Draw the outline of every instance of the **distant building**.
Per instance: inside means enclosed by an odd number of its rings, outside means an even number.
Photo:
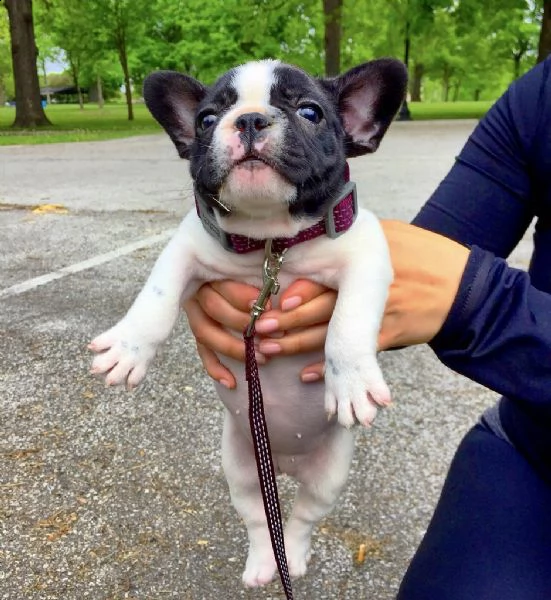
[[[78,94],[78,89],[74,86],[66,86],[45,86],[40,88],[41,97],[49,103],[79,103]],[[87,102],[88,89],[80,88],[84,101]]]

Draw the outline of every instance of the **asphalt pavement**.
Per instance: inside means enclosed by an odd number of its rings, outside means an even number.
[[[163,245],[192,203],[187,164],[179,159],[165,135],[104,142],[0,147],[0,599],[5,600],[233,599],[283,599],[279,581],[259,590],[243,589],[240,578],[246,554],[246,533],[231,505],[219,461],[223,409],[199,361],[184,317],[151,369],[145,384],[135,393],[105,388],[102,381],[91,376],[87,341],[121,318],[140,288]],[[455,446],[483,409],[494,401],[495,395],[444,368],[426,346],[382,354],[381,362],[394,396],[394,406],[380,413],[371,431],[360,431],[349,484],[336,508],[315,533],[311,565],[306,576],[294,584],[296,600],[390,600],[427,525]],[[471,121],[394,123],[377,154],[351,160],[352,177],[358,184],[360,201],[382,217],[410,220],[447,170],[475,124]],[[527,237],[517,249],[513,264],[525,267],[532,244]],[[284,513],[292,499],[294,484],[283,479],[280,488]],[[358,550],[363,544],[365,559],[358,561]]]

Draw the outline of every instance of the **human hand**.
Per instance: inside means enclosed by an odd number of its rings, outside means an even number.
[[[199,355],[208,374],[215,380],[231,389],[236,385],[234,374],[218,359],[220,355],[243,361],[245,356],[243,340],[240,334],[250,321],[250,309],[260,291],[252,286],[231,281],[218,281],[202,285],[195,297],[183,304],[190,327],[196,339]],[[260,341],[257,345],[257,361],[261,364],[266,363],[267,355],[284,354],[288,355],[323,349],[328,324],[336,299],[336,292],[318,284],[304,280],[298,280],[281,294],[280,308],[272,310],[269,302],[266,311],[255,324]],[[233,335],[228,330],[234,331],[239,335]]]
[[[430,231],[399,221],[383,220],[381,223],[389,246],[394,273],[394,280],[390,287],[377,345],[379,351],[430,342],[443,326],[456,295],[470,251],[455,241]],[[269,344],[261,342],[258,349],[266,355],[273,355],[277,343],[281,354],[292,354],[298,351],[306,333],[298,329]],[[300,377],[305,382],[319,380],[323,375],[324,363],[318,363],[304,368]],[[308,294],[310,282],[295,282],[284,293],[299,295],[293,287],[298,286],[304,295]],[[309,304],[304,304],[302,314],[311,319]],[[331,312],[318,314],[320,322],[331,317]],[[300,328],[302,323],[297,319],[294,324]],[[272,330],[264,328],[262,333],[268,333]]]
[[[454,300],[469,253],[468,249],[447,238],[426,230],[399,221],[381,221],[389,245],[394,273],[378,343],[379,350],[412,345],[430,341],[442,327]],[[336,299],[336,292],[314,283],[299,279],[286,289],[281,298],[281,309],[267,312],[257,322],[257,333],[271,337],[260,339],[258,347],[260,361],[277,354],[282,355],[294,354],[323,348],[327,327]],[[229,381],[229,387],[235,387],[233,375],[221,364],[213,350],[240,360],[244,358],[243,343],[216,325],[217,321],[230,329],[242,330],[248,324],[250,303],[255,300],[258,290],[249,286],[228,282],[202,287],[191,312],[186,308],[192,329],[200,343],[199,353],[210,376],[218,380]],[[303,381],[314,381],[323,376],[323,365],[319,363],[305,368],[300,375]]]

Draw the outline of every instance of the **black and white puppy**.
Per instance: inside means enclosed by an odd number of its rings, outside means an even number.
[[[209,88],[188,76],[172,72],[153,73],[145,82],[144,95],[148,108],[169,134],[181,157],[189,160],[203,222],[195,211],[190,212],[158,259],[144,287],[122,321],[90,343],[97,353],[91,371],[105,374],[107,384],[139,385],[160,344],[167,339],[180,313],[182,301],[193,295],[204,281],[230,279],[262,285],[263,249],[240,254],[228,250],[230,235],[237,239],[295,238],[325,219],[341,195],[347,158],[375,151],[403,100],[407,80],[403,64],[388,58],[359,65],[338,78],[316,79],[297,68],[274,60],[251,62],[230,70]],[[323,235],[310,240],[308,234],[286,251],[279,279],[283,287],[299,277],[314,280],[340,291],[330,324],[325,349],[326,371],[324,383],[302,384],[298,374],[303,367],[323,358],[313,354],[273,359],[259,369],[275,470],[292,476],[301,483],[285,530],[288,565],[292,576],[304,575],[310,556],[310,540],[313,526],[333,508],[347,479],[354,444],[351,426],[356,422],[367,425],[373,421],[378,406],[389,404],[390,394],[376,359],[377,338],[392,273],[387,245],[377,218],[362,208],[344,235]],[[252,587],[270,582],[276,570],[260,492],[248,419],[248,402],[243,365],[224,359],[239,381],[234,391],[217,384],[217,390],[226,410],[221,454],[233,504],[247,525],[250,547],[242,581]]]

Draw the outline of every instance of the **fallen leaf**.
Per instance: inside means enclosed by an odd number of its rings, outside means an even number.
[[[359,565],[365,561],[367,550],[367,544],[363,543],[359,545],[358,551],[356,557],[356,561]]]
[[[43,205],[38,205],[32,209],[32,213],[37,214],[66,214],[69,212],[67,208],[62,205],[56,204],[41,204]]]

